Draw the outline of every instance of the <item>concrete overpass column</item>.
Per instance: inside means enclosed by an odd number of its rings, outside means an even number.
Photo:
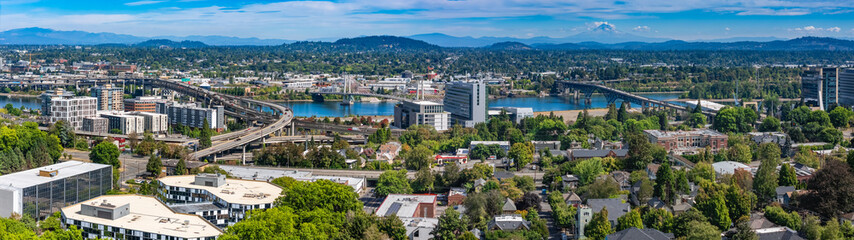
[[[242,148],[242,156],[241,154],[242,165],[246,165],[246,145],[243,145]]]

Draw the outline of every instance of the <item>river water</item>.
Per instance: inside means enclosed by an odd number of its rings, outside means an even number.
[[[290,107],[294,110],[296,116],[341,117],[353,115],[372,116],[386,116],[394,114],[394,106],[397,102],[356,102],[350,106],[343,106],[338,102],[287,102],[279,104]],[[591,97],[591,104],[586,104],[582,101],[576,102],[568,98],[556,97],[536,97],[504,98],[489,100],[489,107],[531,107],[536,112],[571,110],[578,110],[588,108],[607,108],[607,99],[601,95],[595,95]],[[40,109],[40,100],[37,98],[25,98],[0,96],[0,107],[4,106],[9,103],[16,107],[24,106],[31,109]],[[678,98],[680,93],[655,93],[653,94],[638,94],[652,99],[661,100]]]

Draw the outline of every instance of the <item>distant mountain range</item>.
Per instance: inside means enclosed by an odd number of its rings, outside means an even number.
[[[226,46],[249,45],[278,45],[295,42],[291,40],[273,39],[245,38],[218,36],[198,36],[196,35],[183,37],[169,36],[143,37],[123,34],[107,33],[95,33],[80,31],[63,31],[41,28],[21,28],[0,32],[0,44],[6,45],[17,44],[52,45],[60,44],[67,45],[86,45],[109,44],[135,44],[150,40],[165,39],[179,42],[182,41],[196,41],[204,43],[208,45]]]
[[[346,49],[355,50],[378,49],[405,50],[409,49],[424,50],[436,50],[444,47],[459,48],[477,48],[493,50],[577,50],[600,49],[623,50],[771,50],[794,51],[813,50],[854,51],[854,41],[841,39],[818,37],[805,37],[787,40],[770,37],[758,38],[734,38],[695,42],[644,37],[621,32],[606,24],[602,24],[597,28],[565,38],[538,37],[525,39],[502,37],[456,37],[438,33],[417,35],[408,37],[390,36],[369,36],[339,39],[333,42],[316,42],[302,41],[298,42],[286,40],[228,37],[218,36],[155,37],[151,38],[111,33],[92,33],[80,31],[58,31],[41,28],[30,28],[16,29],[0,32],[0,44],[62,45],[97,45],[155,47],[165,46],[175,48],[195,48],[213,46],[228,46],[247,45],[280,46],[294,50],[327,50]]]

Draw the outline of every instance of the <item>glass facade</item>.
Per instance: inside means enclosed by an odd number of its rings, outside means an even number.
[[[24,188],[22,196],[23,204],[23,215],[30,216],[35,218],[42,219],[59,210],[63,207],[106,194],[107,191],[112,188],[112,167],[105,167],[99,169],[69,177],[56,180],[30,187]]]

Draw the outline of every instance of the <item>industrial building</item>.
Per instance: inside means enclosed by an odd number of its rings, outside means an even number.
[[[394,106],[394,120],[393,125],[398,128],[405,129],[413,125],[428,125],[433,126],[436,130],[443,131],[449,129],[450,121],[450,113],[444,110],[442,105],[434,102],[426,101],[404,101]]]
[[[172,204],[199,203],[210,203],[227,212],[228,218],[226,224],[231,225],[244,219],[249,211],[255,209],[267,209],[272,208],[275,201],[280,195],[283,189],[269,182],[235,179],[226,179],[224,175],[216,174],[201,174],[193,175],[170,176],[158,179],[160,186],[158,190],[159,195],[163,201]]]
[[[166,114],[162,114],[147,112],[136,112],[133,114],[143,118],[144,125],[143,127],[144,131],[155,133],[160,133],[168,131],[168,117]]]
[[[432,218],[436,218],[437,196],[432,194],[389,194],[375,212],[376,216],[388,216],[395,215],[399,217]]]
[[[122,112],[99,112],[100,116],[108,120],[108,127],[111,131],[114,129],[118,129],[121,134],[129,134],[134,133],[141,134],[145,132],[144,123],[145,123],[144,118],[140,116],[130,115],[125,114]]]
[[[110,239],[165,239],[198,240],[215,240],[223,231],[201,217],[196,215],[179,213],[172,210],[167,205],[152,196],[130,195],[112,195],[99,197],[66,207],[61,209],[62,225],[67,226],[74,225],[83,232],[83,237],[87,239],[103,238]]]
[[[109,132],[109,120],[105,118],[101,117],[84,117],[82,124],[82,130],[84,131],[100,133],[105,133]]]
[[[491,117],[499,116],[503,113],[507,115],[510,120],[518,124],[521,123],[522,119],[527,118],[534,118],[534,113],[533,108],[506,107],[497,107],[493,108],[489,108],[488,114]]]
[[[112,188],[112,166],[108,165],[75,161],[68,161],[55,164],[0,176],[0,217],[10,217],[13,213],[23,216],[30,216],[37,219],[44,218],[66,206],[103,195]]]
[[[106,84],[102,86],[91,88],[91,95],[97,99],[98,105],[98,110],[103,111],[120,111],[124,110],[123,103],[123,91],[122,87],[114,86],[111,84]]]
[[[157,103],[157,113],[168,115],[169,123],[174,125],[179,124],[185,126],[196,128],[208,127],[220,131],[225,130],[225,111],[223,106],[215,106],[212,108],[204,108],[198,107],[194,104],[162,103]],[[207,120],[209,126],[204,126],[204,121]]]
[[[157,109],[157,103],[164,103],[168,100],[163,99],[159,97],[139,97],[132,99],[124,99],[124,111],[129,112],[143,112],[154,113],[158,112]]]
[[[488,93],[485,82],[451,82],[445,86],[446,92],[444,99],[444,110],[451,113],[452,124],[459,124],[465,127],[474,127],[475,124],[485,122],[487,118]]]
[[[76,130],[82,129],[83,118],[96,116],[97,108],[97,99],[92,97],[77,97],[67,93],[60,89],[58,89],[52,92],[41,95],[42,103],[42,114],[48,117],[48,121],[54,123],[60,121],[65,121]]]

